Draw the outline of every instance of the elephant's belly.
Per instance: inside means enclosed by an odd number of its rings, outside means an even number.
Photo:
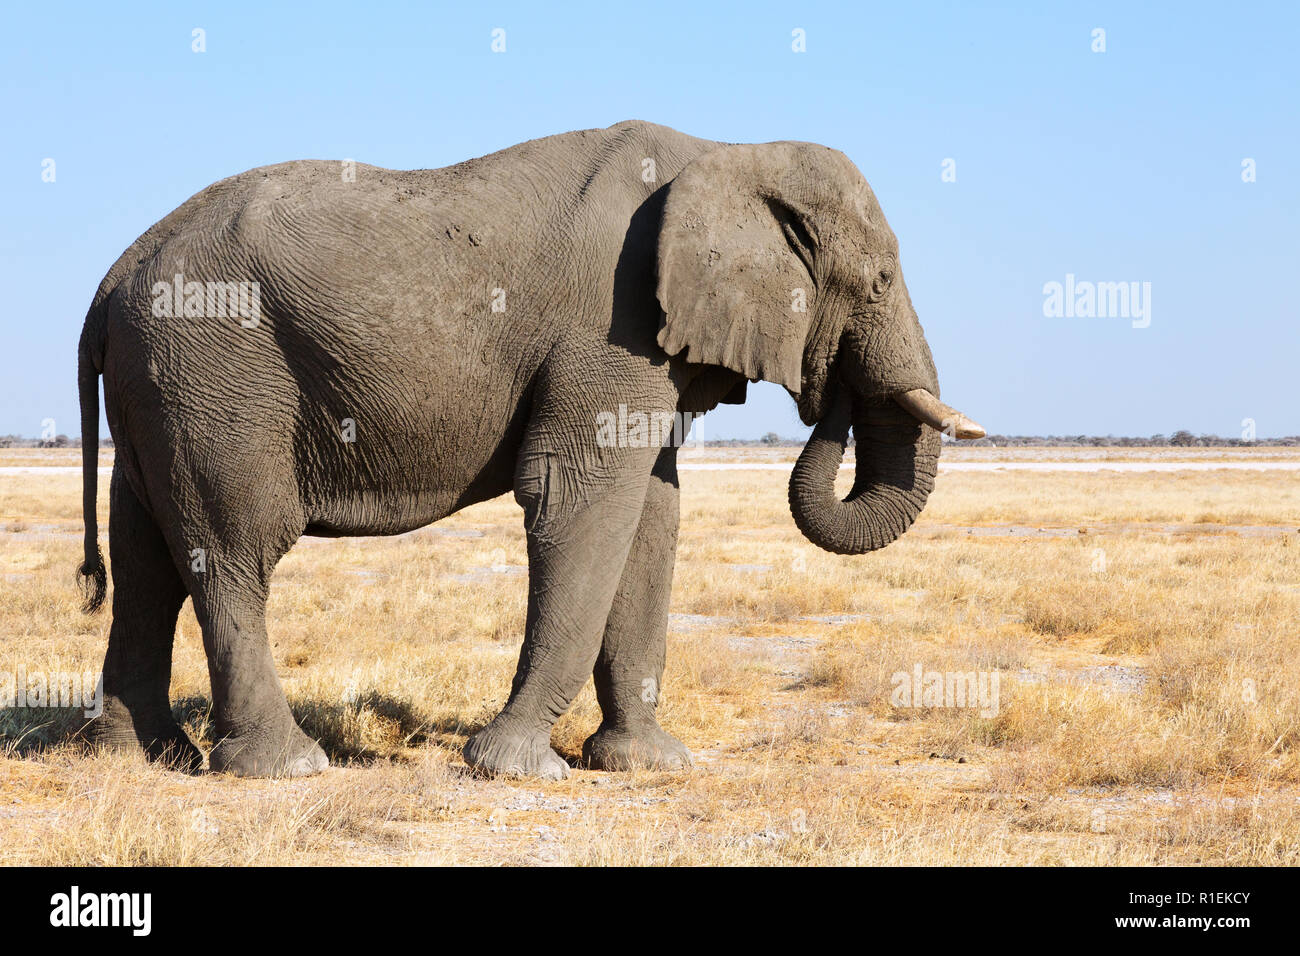
[[[316,479],[305,482],[303,505],[308,517],[305,534],[326,537],[393,535],[417,529],[474,504],[511,492],[523,424],[519,419],[493,441],[471,446],[457,441],[417,442],[379,460],[369,460],[359,470],[353,462],[330,462]]]
[[[512,482],[509,475],[501,475],[496,482],[480,482],[455,494],[444,492],[426,494],[403,492],[360,492],[307,503],[310,516],[304,534],[321,537],[346,537],[402,534],[423,527],[472,504],[491,499],[511,490]]]

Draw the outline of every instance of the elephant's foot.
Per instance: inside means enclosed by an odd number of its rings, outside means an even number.
[[[242,777],[299,777],[317,774],[328,767],[329,761],[321,747],[298,727],[286,709],[282,717],[264,724],[255,724],[246,731],[225,736],[213,748],[209,761],[210,769],[217,773],[228,773]]]
[[[583,744],[583,764],[593,769],[609,771],[625,771],[641,769],[662,771],[681,770],[693,766],[693,758],[685,745],[653,723],[631,725],[604,725]]]
[[[86,729],[86,736],[92,746],[127,752],[143,752],[150,761],[158,762],[174,770],[187,773],[196,773],[202,769],[203,755],[184,730],[176,722],[169,711],[156,708],[128,708],[118,697],[106,695],[101,715],[93,720]]]
[[[468,765],[483,774],[510,777],[536,777],[549,780],[560,780],[569,777],[569,767],[551,748],[548,734],[539,731],[526,732],[498,723],[499,717],[470,738],[464,750],[464,759]]]

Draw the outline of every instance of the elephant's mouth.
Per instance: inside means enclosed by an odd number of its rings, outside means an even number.
[[[860,554],[892,544],[913,523],[933,488],[939,454],[941,431],[961,440],[983,437],[986,430],[923,388],[897,393],[889,400],[870,402],[855,399],[848,388],[840,387],[826,416],[818,423],[791,473],[789,492],[791,512],[800,531],[817,546],[838,554]],[[846,499],[837,499],[833,485],[843,459],[850,426],[856,439],[855,481]]]

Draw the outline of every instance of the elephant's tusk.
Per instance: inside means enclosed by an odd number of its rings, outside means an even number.
[[[984,437],[986,433],[984,428],[961,413],[942,402],[926,389],[915,389],[893,395],[894,401],[917,419],[937,430],[957,439],[975,439]]]

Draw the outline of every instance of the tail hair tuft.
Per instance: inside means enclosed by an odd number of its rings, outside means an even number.
[[[107,588],[107,573],[102,551],[96,544],[94,561],[88,560],[79,566],[78,571],[79,585],[83,595],[82,612],[88,614],[92,614],[99,610],[105,599]]]

